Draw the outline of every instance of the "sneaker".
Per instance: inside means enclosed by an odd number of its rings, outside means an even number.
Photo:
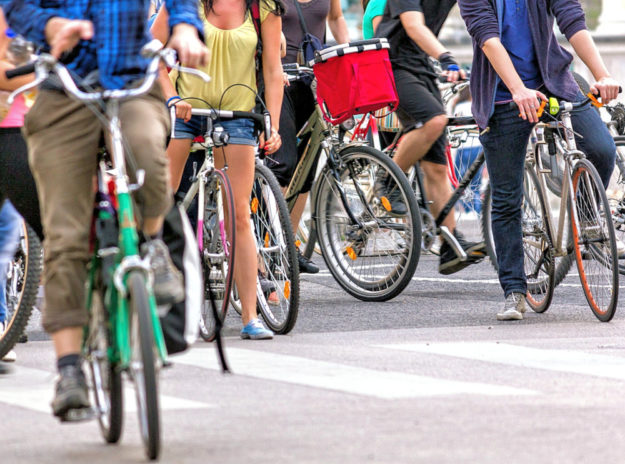
[[[266,300],[269,304],[274,306],[279,304],[279,298],[276,292],[276,288],[273,282],[266,278],[259,270],[258,273],[258,277],[261,288]]]
[[[1,361],[8,362],[15,362],[16,360],[16,355],[15,351],[11,349],[1,360]],[[7,328],[7,321],[2,321],[4,322],[0,322],[0,336],[2,336],[6,330]]]
[[[55,396],[51,404],[54,416],[58,417],[63,421],[70,420],[72,410],[90,410],[90,406],[87,385],[84,373],[79,366],[69,365],[60,369],[59,378],[56,384]]]
[[[486,247],[484,242],[468,242],[461,233],[456,230],[453,233],[459,243],[467,255],[467,259],[463,261],[456,253],[452,247],[445,240],[442,244],[440,248],[439,273],[446,275],[452,274],[461,270],[470,265],[481,261],[486,255]]]
[[[170,257],[168,248],[162,240],[158,239],[154,239],[143,244],[141,248],[143,255],[149,258],[154,278],[154,295],[158,306],[174,304],[183,301],[185,296],[184,281],[182,273],[175,267]]]
[[[380,199],[387,210],[390,206],[390,213],[395,215],[402,216],[407,214],[407,207],[402,197],[401,192],[395,181],[386,174],[381,174],[376,180],[374,186],[374,195]],[[384,197],[387,201],[386,205],[384,205]]]
[[[497,319],[501,321],[512,320],[522,320],[526,309],[525,306],[525,295],[517,292],[513,292],[506,298],[503,310],[496,315]]]
[[[263,326],[262,322],[257,318],[253,319],[241,330],[240,335],[242,339],[250,339],[255,340],[268,339],[272,339],[274,335],[273,332]]]
[[[313,263],[310,259],[304,256],[299,249],[297,250],[298,256],[299,272],[304,273],[315,274],[319,272],[319,267]]]

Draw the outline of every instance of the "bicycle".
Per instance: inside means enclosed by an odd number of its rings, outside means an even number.
[[[192,114],[206,117],[208,122],[203,145],[205,152],[204,162],[199,169],[195,165],[190,188],[182,200],[182,207],[189,212],[193,201],[197,196],[198,207],[197,234],[205,275],[205,308],[203,312],[200,333],[204,340],[212,341],[217,323],[223,324],[230,303],[240,313],[241,309],[233,279],[235,248],[235,217],[232,190],[226,173],[228,168],[227,163],[222,170],[215,168],[212,153],[213,147],[221,147],[227,144],[229,136],[217,122],[224,119],[250,118],[267,134],[271,134],[271,124],[266,115],[252,112],[192,108]],[[293,327],[297,318],[299,293],[299,277],[296,261],[296,252],[286,206],[274,176],[263,166],[257,162],[255,168],[255,179],[250,202],[252,229],[256,238],[259,262],[259,277],[257,281],[257,306],[261,315],[271,330],[281,334],[288,333]],[[277,304],[269,304],[267,292],[263,287],[264,281],[272,285],[278,299]],[[208,305],[211,294],[219,308],[216,319]],[[172,105],[172,121],[175,121],[175,110]]]
[[[398,167],[383,153],[361,142],[345,143],[343,139],[348,129],[344,124],[337,129],[326,122],[318,103],[315,103],[315,110],[298,135],[299,143],[305,147],[285,194],[287,205],[291,211],[310,173],[315,168],[320,156],[325,155],[325,164],[319,168],[320,173],[313,186],[311,200],[311,223],[306,250],[311,253],[317,240],[323,257],[330,272],[340,286],[353,296],[364,301],[386,301],[398,295],[408,285],[415,271],[420,255],[420,247],[415,245],[416,237],[420,237],[421,229],[417,204],[407,179]],[[405,214],[394,214],[387,197],[379,194],[376,183],[388,182],[389,192],[395,192],[407,207]],[[291,81],[312,74],[312,69],[289,64],[283,66]],[[314,81],[312,87],[316,95],[316,89]]]
[[[36,234],[26,222],[22,221],[20,236],[17,249],[7,271],[6,293],[7,313],[7,326],[5,332],[0,335],[0,360],[16,345],[26,328],[36,301],[42,267],[42,253],[41,244]]]
[[[471,116],[449,117],[446,130],[448,142],[446,153],[449,180],[454,190],[450,198],[435,218],[430,211],[430,204],[425,191],[422,171],[418,163],[410,169],[407,175],[417,200],[421,215],[422,231],[422,250],[438,253],[438,242],[436,238],[440,236],[451,246],[462,262],[478,263],[486,256],[481,253],[468,255],[448,228],[442,224],[452,211],[455,215],[456,229],[472,240],[483,241],[479,225],[481,215],[483,186],[482,175],[485,158],[477,139],[479,132],[476,122]],[[449,106],[451,100],[470,84],[466,79],[452,84],[443,89],[442,98],[445,106]],[[383,150],[389,157],[393,156],[401,139],[411,128],[402,128],[396,135],[391,144]],[[360,126],[354,135],[358,137],[369,132],[366,127],[375,126],[375,118],[369,117],[364,130]],[[480,147],[476,156],[464,156],[463,150],[473,150]],[[456,156],[451,156],[454,150]]]
[[[31,64],[7,72],[7,77],[36,73],[35,81],[15,91],[14,95],[39,85],[52,74],[58,78],[68,96],[91,107],[101,118],[111,139],[110,150],[111,170],[105,161],[100,161],[97,172],[98,187],[94,214],[93,255],[90,261],[87,283],[87,306],[90,317],[84,332],[82,353],[91,374],[91,388],[95,402],[95,410],[71,410],[65,419],[71,421],[90,419],[94,413],[98,419],[102,435],[108,443],[117,443],[121,435],[123,416],[122,371],[126,373],[135,386],[140,428],[145,452],[150,460],[158,459],[160,451],[160,417],[158,393],[158,372],[166,363],[166,349],[152,288],[153,277],[150,268],[149,258],[143,259],[139,253],[139,238],[131,193],[141,187],[145,173],[139,169],[136,173],[136,184],[130,184],[126,172],[126,156],[118,114],[121,101],[145,94],[151,89],[157,78],[160,62],[209,80],[203,73],[178,66],[175,62],[175,51],[163,48],[157,40],[144,45],[141,55],[151,59],[144,79],[136,88],[85,92],[79,88],[66,68],[50,55],[41,53]],[[94,103],[101,105],[106,111],[93,108]]]
[[[599,320],[606,322],[614,317],[618,300],[618,260],[615,233],[607,195],[596,169],[577,148],[571,122],[571,111],[590,102],[588,98],[578,103],[550,100],[549,113],[553,115],[550,121],[544,116],[534,129],[535,138],[531,138],[525,165],[524,198],[522,223],[525,271],[528,278],[527,302],[534,311],[543,312],[547,310],[552,300],[554,289],[565,277],[575,259],[583,290],[592,311]],[[547,178],[553,173],[543,163],[543,159],[557,154],[563,160],[564,168],[559,189],[561,193],[559,211],[554,214],[549,200]],[[491,195],[488,189],[485,197],[483,229],[487,244],[493,246],[490,223]]]

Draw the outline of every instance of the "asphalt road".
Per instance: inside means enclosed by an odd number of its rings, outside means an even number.
[[[495,314],[504,301],[493,269],[485,262],[444,278],[436,273],[436,256],[424,255],[410,287],[391,302],[370,304],[357,301],[342,291],[327,272],[303,277],[301,314],[292,334],[257,343],[238,339],[239,322],[233,313],[227,320],[226,352],[235,374],[223,375],[218,371],[214,345],[199,343],[185,355],[173,357],[174,365],[161,375],[163,450],[161,462],[174,463],[544,463],[619,463],[625,454],[625,400],[621,390],[625,385],[625,313],[621,309],[610,324],[599,323],[589,311],[575,272],[556,291],[552,307],[544,314],[528,313],[522,322],[496,322]],[[54,378],[51,342],[33,341],[17,347],[18,359],[13,374],[0,377],[0,462],[14,463],[80,463],[139,462],[144,461],[131,387],[128,391],[124,435],[119,446],[104,445],[96,423],[60,425],[48,413]],[[30,328],[31,340],[42,337],[35,321]]]

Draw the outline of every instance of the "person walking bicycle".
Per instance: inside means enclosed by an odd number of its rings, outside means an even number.
[[[521,216],[525,154],[528,141],[533,125],[538,121],[537,112],[540,102],[551,96],[574,102],[585,100],[569,69],[572,57],[558,42],[553,31],[554,19],[577,54],[589,68],[597,82],[590,89],[606,103],[617,97],[619,85],[610,75],[586,27],[584,11],[578,0],[458,0],[462,16],[473,41],[474,54],[471,81],[473,101],[472,108],[476,121],[483,132],[480,138],[486,158],[492,192],[492,226],[498,263],[499,280],[504,292],[505,304],[497,314],[497,320],[519,320],[523,318],[527,280],[524,273]],[[608,184],[614,165],[616,148],[613,140],[597,112],[587,104],[571,114],[577,145],[596,167],[604,186]]]

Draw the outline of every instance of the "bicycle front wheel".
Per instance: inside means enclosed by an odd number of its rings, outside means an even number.
[[[265,285],[258,285],[257,304],[259,311],[269,328],[279,334],[285,334],[291,331],[297,319],[299,300],[299,272],[296,247],[289,212],[278,182],[269,168],[257,162],[251,198],[251,218],[258,251],[258,273]]]
[[[204,211],[198,222],[198,230],[202,231],[202,241],[201,256],[204,273],[204,302],[200,326],[200,335],[206,341],[212,341],[215,336],[216,323],[211,306],[211,297],[214,301],[220,321],[224,322],[229,304],[233,286],[235,250],[235,217],[233,193],[228,177],[220,170],[214,170],[207,179],[205,187]]]
[[[130,308],[130,337],[132,353],[130,365],[130,376],[134,383],[137,400],[140,430],[146,454],[151,461],[157,459],[160,452],[160,418],[157,385],[157,371],[155,351],[155,342],[147,289],[143,274],[139,272],[131,272],[127,280]]]
[[[577,162],[572,172],[573,196],[573,201],[569,208],[571,219],[575,214],[576,220],[571,220],[571,224],[574,252],[583,289],[587,300],[593,312],[598,319],[604,322],[610,321],[613,317],[616,310],[618,297],[618,260],[615,234],[607,196],[599,176],[593,165],[586,158]]]
[[[367,146],[350,146],[339,151],[340,164],[333,169],[326,165],[319,178],[315,192],[315,207],[317,236],[326,265],[340,286],[354,297],[366,301],[386,301],[398,295],[409,283],[415,271],[420,255],[421,226],[418,207],[407,178],[395,163],[382,152]],[[391,200],[405,205],[404,211],[398,214],[393,211]]]
[[[26,328],[36,299],[42,267],[42,254],[40,242],[36,234],[27,223],[23,221],[20,239],[13,259],[9,264],[6,283],[6,303],[7,308],[6,321],[6,330],[0,334],[0,360],[15,346]]]

